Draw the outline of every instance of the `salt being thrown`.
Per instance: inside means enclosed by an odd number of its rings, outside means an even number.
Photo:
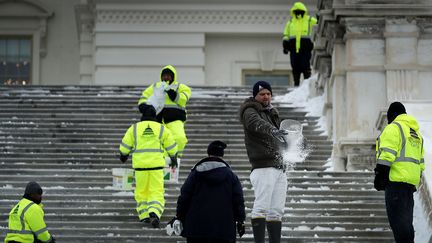
[[[305,144],[305,140],[302,131],[302,125],[299,121],[288,119],[286,119],[281,122],[280,129],[287,131],[287,135],[284,137],[287,143],[287,147],[282,152],[283,161],[286,166],[289,170],[295,167],[295,164],[303,162],[311,151],[311,147]]]

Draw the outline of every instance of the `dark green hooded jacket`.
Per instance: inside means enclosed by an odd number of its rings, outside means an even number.
[[[279,112],[272,106],[265,107],[260,103],[256,101],[252,96],[244,101],[240,108],[240,120],[243,125],[245,137],[245,143],[249,160],[252,166],[252,170],[256,168],[262,168],[271,167],[282,168],[283,166],[282,156],[280,150],[281,144],[271,133],[271,129],[279,129],[280,125]]]

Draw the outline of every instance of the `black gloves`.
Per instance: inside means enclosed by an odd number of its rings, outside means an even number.
[[[288,136],[288,132],[285,130],[280,130],[275,128],[271,130],[271,134],[282,143],[287,143],[286,139],[285,138],[287,134]]]
[[[237,222],[237,231],[239,235],[240,239],[245,233],[245,226],[244,222]]]
[[[146,112],[147,112],[148,109],[153,108],[153,109],[155,108],[150,105],[143,103],[138,106],[140,113],[142,113],[142,114]]]
[[[130,155],[124,155],[120,153],[120,154],[119,158],[122,163],[124,163],[128,160],[128,156]]]
[[[169,166],[172,168],[177,167],[178,166],[177,157],[176,155],[171,157],[170,156],[171,162]]]
[[[375,170],[374,168],[375,173],[374,184],[374,188],[378,191],[385,190],[386,185],[389,183],[389,177],[390,167],[385,165],[377,164]]]
[[[285,55],[288,54],[289,50],[289,44],[288,40],[283,40],[283,44],[282,42],[283,46],[283,52]]]
[[[177,92],[175,90],[171,89],[167,91],[166,92],[169,98],[173,101],[175,101],[175,100],[177,96]]]

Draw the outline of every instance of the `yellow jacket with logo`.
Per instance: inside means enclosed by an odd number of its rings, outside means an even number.
[[[174,101],[171,100],[167,94],[165,94],[165,100],[164,107],[161,113],[161,115],[165,122],[166,123],[177,120],[186,121],[186,107],[187,103],[191,96],[191,89],[187,85],[183,84],[177,82],[177,73],[175,68],[171,65],[167,65],[161,69],[160,77],[162,74],[162,70],[168,69],[172,71],[174,75],[173,81],[169,86],[170,88],[175,90],[178,95]],[[155,87],[159,87],[165,82],[161,80],[161,81],[151,85],[144,90],[139,100],[138,105],[146,103],[153,93]]]
[[[13,207],[9,214],[8,232],[4,242],[15,241],[26,243],[34,243],[35,237],[39,240],[43,242],[49,242],[53,239],[47,229],[46,225],[44,221],[44,212],[41,206],[28,199],[24,198],[17,204]]]
[[[291,18],[286,24],[284,29],[283,40],[288,41],[290,46],[289,51],[294,52],[299,52],[301,48],[305,48],[312,51],[313,45],[310,39],[312,32],[313,26],[317,24],[317,19],[308,15],[308,11],[305,5],[300,2],[295,2],[290,11]],[[306,12],[303,17],[298,20],[294,14],[294,10],[302,10]]]
[[[177,145],[170,131],[161,124],[155,121],[146,120],[134,124],[128,128],[119,147],[121,154],[126,155],[132,154],[132,165],[134,169],[139,169],[137,168],[146,169],[151,168],[164,167],[165,165],[164,151],[166,150],[170,156],[174,156],[177,152]]]
[[[377,140],[376,147],[376,151],[377,163],[390,167],[389,180],[392,182],[403,182],[418,186],[420,181],[421,174],[425,167],[424,158],[423,139],[419,131],[419,126],[414,117],[406,114],[401,114],[390,124],[385,128]]]

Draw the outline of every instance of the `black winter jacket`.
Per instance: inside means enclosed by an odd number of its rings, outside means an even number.
[[[236,238],[236,222],[241,222],[245,220],[245,208],[242,188],[239,180],[225,161],[216,157],[207,157],[196,164],[192,169],[181,189],[181,194],[178,199],[177,204],[177,218],[183,222],[183,228],[182,237],[188,237],[227,240],[234,241]]]
[[[265,107],[260,103],[256,101],[252,96],[244,101],[240,108],[240,120],[243,125],[245,137],[245,143],[249,160],[252,166],[252,169],[259,168],[274,167],[279,168],[283,167],[283,160],[281,152],[282,144],[272,135],[271,130],[274,129],[279,129],[280,125],[280,120],[278,111],[273,106]]]

